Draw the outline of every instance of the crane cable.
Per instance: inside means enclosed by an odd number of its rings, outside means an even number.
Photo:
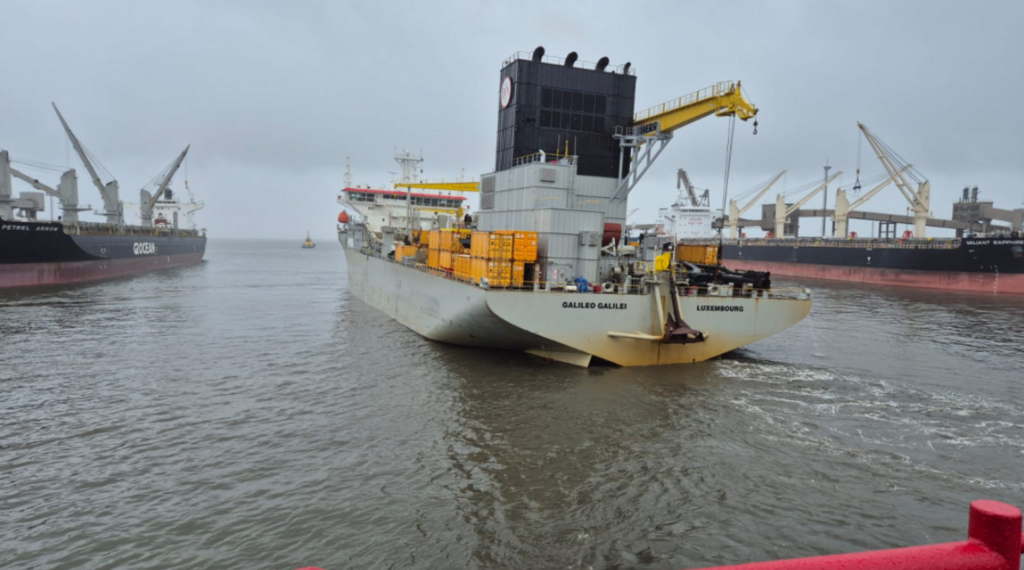
[[[729,130],[727,141],[725,168],[723,186],[722,218],[722,222],[719,229],[719,245],[717,253],[717,265],[721,267],[722,259],[722,252],[724,244],[724,223],[725,211],[727,203],[728,185],[731,167],[736,115],[730,115]]]

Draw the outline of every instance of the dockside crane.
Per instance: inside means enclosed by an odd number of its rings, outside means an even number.
[[[119,188],[117,180],[104,184],[98,175],[79,140],[72,131],[55,104],[52,104],[64,129],[81,161],[88,171],[94,184],[99,190],[104,202],[104,212],[98,213],[106,218],[108,223],[121,227],[124,223],[123,214],[123,208],[119,196]]]
[[[761,199],[788,171],[784,170],[777,175],[765,186],[744,206],[740,208],[736,199],[730,200],[729,205],[728,223],[730,232],[730,239],[737,239],[739,234],[738,228],[740,216]]]
[[[843,172],[839,171],[820,184],[803,198],[793,205],[787,208],[783,194],[778,194],[776,203],[775,214],[775,231],[774,236],[780,238],[784,236],[784,231],[786,219],[806,203],[819,192],[823,190],[830,183],[843,174]]]
[[[914,238],[924,238],[930,209],[930,182],[913,169],[911,165],[904,162],[896,153],[877,137],[864,125],[858,122],[858,126],[892,180],[910,204],[914,213]],[[906,175],[917,183],[917,190],[913,189]]]
[[[171,180],[179,168],[191,146],[189,144],[168,168],[158,184],[156,190],[152,195],[144,188],[140,190],[140,211],[141,223],[143,227],[152,227],[153,223],[153,209],[157,201],[163,196],[165,191]]]
[[[735,117],[745,121],[756,116],[758,109],[742,94],[740,81],[724,81],[690,94],[647,109],[634,115],[633,127],[616,127],[614,137],[619,139],[621,152],[620,162],[619,185],[611,200],[625,199],[671,140],[674,131],[710,115]],[[629,174],[623,177],[622,166],[627,159],[627,153],[633,158]],[[757,124],[755,119],[755,133]]]

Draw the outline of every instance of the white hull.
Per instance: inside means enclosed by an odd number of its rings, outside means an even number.
[[[689,326],[706,334],[706,341],[683,344],[662,343],[665,319],[672,311],[668,290],[643,295],[566,293],[562,292],[485,289],[345,247],[349,289],[361,299],[428,339],[460,345],[523,351],[580,366],[588,366],[593,356],[621,366],[688,363],[704,361],[787,329],[804,318],[812,307],[810,297],[777,298],[677,296],[682,316]]]

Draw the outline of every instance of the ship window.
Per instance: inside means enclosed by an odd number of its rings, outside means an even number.
[[[595,100],[595,94],[585,94],[584,97],[583,111],[589,113],[594,112]]]
[[[594,117],[590,115],[583,116],[583,123],[582,130],[586,132],[592,132],[594,129]]]
[[[574,92],[572,99],[572,111],[583,111],[583,93],[578,92]]]
[[[554,89],[553,92],[553,98],[551,107],[557,109],[561,108],[562,101],[563,97],[563,90]]]
[[[548,110],[541,110],[540,115],[540,127],[551,127],[551,118],[552,112]]]
[[[601,115],[605,114],[606,110],[606,97],[602,95],[597,95],[595,99],[595,107],[594,112]]]
[[[553,90],[549,88],[543,88],[541,92],[541,106],[545,108],[550,108],[552,105],[553,94]]]
[[[582,129],[582,116],[578,114],[571,114],[571,129],[577,131]]]
[[[572,101],[573,95],[571,91],[564,91],[563,94],[561,109],[566,110],[571,110],[572,105]]]

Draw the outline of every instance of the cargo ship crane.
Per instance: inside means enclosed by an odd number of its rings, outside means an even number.
[[[784,195],[780,193],[777,197],[775,212],[775,231],[774,236],[780,238],[784,236],[784,231],[786,219],[806,203],[820,191],[844,173],[840,170],[820,184],[795,204],[787,208]]]
[[[761,189],[748,204],[740,208],[736,199],[730,200],[729,205],[728,223],[730,231],[730,239],[738,239],[738,229],[740,216],[761,199],[788,171],[784,170],[777,175],[765,186]]]
[[[56,106],[52,104],[75,150],[89,173],[94,184],[99,190],[103,199],[105,211],[100,214],[106,217],[108,223],[119,226],[124,226],[123,209],[119,197],[118,181],[114,180],[104,185],[95,170],[79,140],[74,134]]]
[[[836,236],[844,238],[848,236],[848,225],[849,213],[865,203],[895,180],[892,176],[888,176],[874,188],[852,203],[848,201],[845,190],[841,188],[837,190],[835,207],[833,218],[836,223]],[[908,165],[901,169],[901,172],[905,172],[912,167]],[[854,187],[855,191],[859,184],[859,177]]]
[[[620,141],[621,156],[619,170],[619,185],[612,199],[625,199],[671,140],[673,131],[710,115],[736,117],[744,121],[756,116],[758,109],[743,96],[740,82],[724,81],[701,90],[636,113],[632,127],[616,127],[614,137]],[[622,174],[622,166],[628,153],[633,153],[633,166],[625,179]],[[755,119],[755,132],[757,124]]]
[[[62,219],[63,223],[78,224],[78,212],[91,210],[91,207],[79,207],[78,202],[77,176],[74,169],[69,169],[62,174],[60,182],[55,189],[9,166],[10,174],[26,182],[36,189],[59,200],[62,211]]]
[[[878,158],[898,188],[913,208],[914,214],[914,238],[924,238],[930,209],[930,183],[905,162],[883,142],[879,139],[864,125],[858,122],[858,126],[871,146],[875,151]],[[905,176],[905,171],[918,184],[917,191],[913,189]]]
[[[707,188],[702,195],[698,197],[694,188],[689,179],[688,175],[684,169],[680,168],[677,174],[677,189],[681,189],[684,185],[692,207],[706,207],[710,208],[710,192]]]
[[[163,196],[164,192],[186,156],[191,145],[188,145],[167,170],[166,174],[162,178],[155,191],[152,196],[144,189],[140,189],[140,212],[141,222],[143,227],[152,227],[153,223],[153,208],[158,200]]]

